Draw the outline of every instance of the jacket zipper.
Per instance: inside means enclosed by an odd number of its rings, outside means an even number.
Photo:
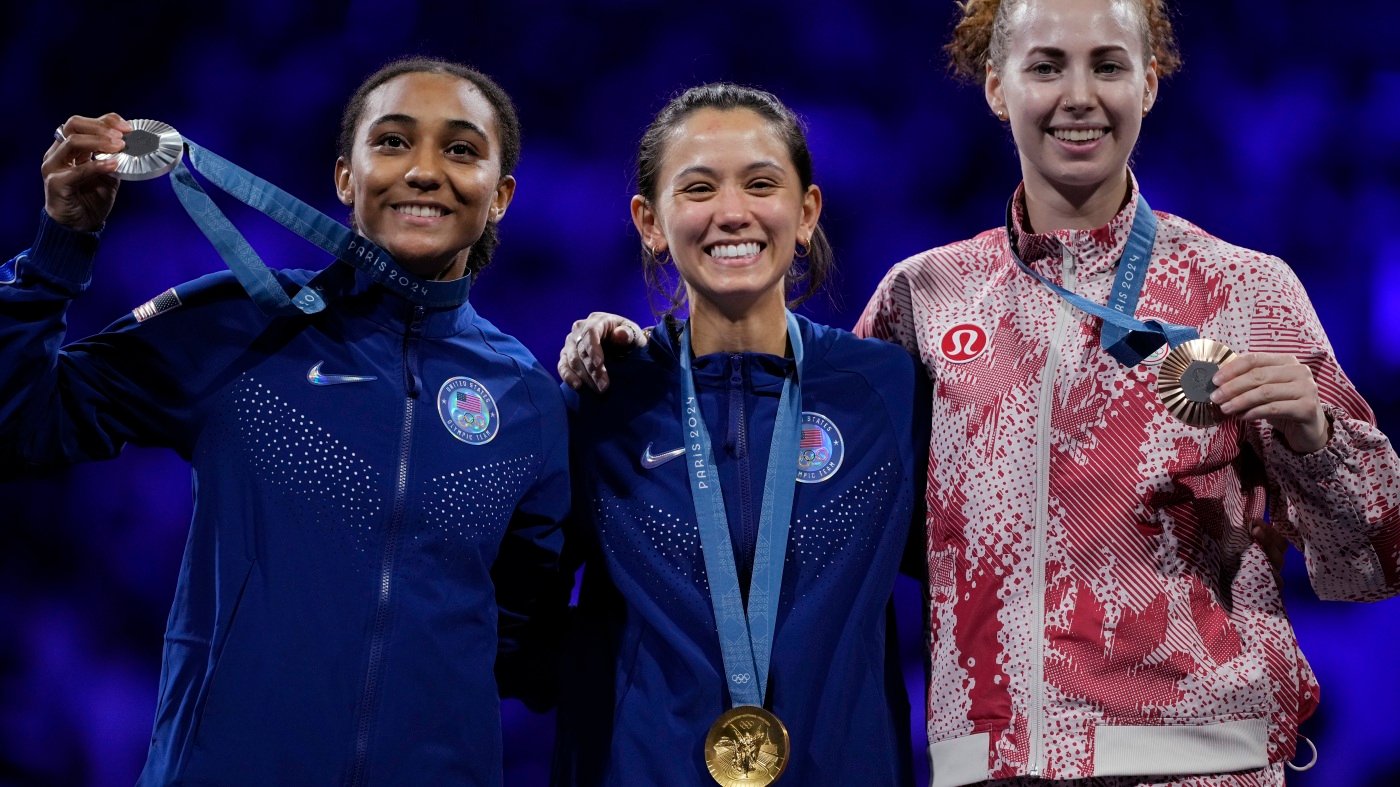
[[[749,453],[747,449],[747,421],[744,405],[743,356],[735,353],[731,358],[730,401],[730,423],[736,425],[735,455],[738,460],[738,479],[740,496],[741,542],[737,547],[738,565],[740,576],[740,586],[746,607],[750,579],[752,574],[753,548],[756,538],[752,505],[752,493],[749,470]]]
[[[1073,307],[1062,298],[1057,298],[1055,325],[1047,351],[1038,405],[1036,459],[1032,580],[1034,646],[1032,655],[1031,706],[1028,721],[1030,749],[1028,760],[1028,776],[1039,777],[1043,769],[1045,628],[1046,624],[1045,605],[1046,583],[1045,570],[1049,504],[1049,484],[1054,396],[1054,384],[1060,361],[1060,351],[1073,318]],[[1068,248],[1062,246],[1061,270],[1063,286],[1072,292],[1076,285],[1073,257]]]
[[[391,518],[387,529],[379,577],[376,608],[371,633],[371,644],[357,727],[355,750],[349,783],[353,787],[358,787],[366,782],[371,725],[377,709],[377,702],[392,591],[392,581],[400,530],[406,515],[408,479],[416,401],[421,387],[417,370],[417,341],[422,329],[424,308],[416,305],[403,344],[404,383],[405,393],[403,422],[400,437],[397,470]]]

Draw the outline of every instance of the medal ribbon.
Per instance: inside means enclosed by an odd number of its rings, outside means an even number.
[[[803,345],[795,316],[786,312],[787,332],[797,371],[784,379],[768,459],[746,614],[741,594],[725,506],[708,432],[699,404],[691,369],[690,324],[680,336],[680,368],[683,402],[682,426],[688,454],[689,478],[726,677],[732,704],[762,706],[766,690],[796,482],[794,459],[797,455],[801,410],[800,380],[803,360]]]
[[[1198,331],[1193,327],[1177,325],[1157,320],[1140,321],[1133,317],[1150,261],[1157,228],[1157,220],[1143,197],[1139,195],[1134,218],[1127,244],[1117,263],[1117,270],[1107,306],[1099,304],[1054,283],[1033,269],[1021,259],[1013,241],[1013,220],[1014,197],[1007,207],[1007,237],[1013,258],[1023,270],[1078,309],[1102,319],[1101,341],[1103,349],[1125,366],[1135,366],[1165,343],[1171,348],[1198,337]]]
[[[382,248],[289,193],[187,139],[185,143],[191,167],[224,192],[264,214],[316,246],[364,272],[375,281],[415,304],[431,307],[458,306],[467,301],[472,278],[466,276],[451,282],[428,281],[406,271]],[[267,314],[317,313],[326,307],[320,293],[308,285],[289,298],[274,275],[201,186],[181,158],[171,173],[171,182],[178,199],[255,302]]]

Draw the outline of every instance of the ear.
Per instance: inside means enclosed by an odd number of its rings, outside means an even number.
[[[991,111],[1001,120],[1006,120],[1007,114],[1002,82],[999,73],[995,71],[990,61],[986,67],[986,74],[984,82],[984,96]]]
[[[334,174],[336,191],[339,199],[345,206],[353,206],[353,182],[349,164],[344,157],[337,157]]]
[[[1146,115],[1155,105],[1157,99],[1159,87],[1158,61],[1154,55],[1149,61],[1145,70],[1145,91],[1143,107],[1143,114]]]
[[[820,188],[815,184],[811,184],[803,195],[802,208],[802,214],[798,236],[799,240],[805,239],[804,246],[809,246],[819,220],[822,208],[822,194]]]
[[[633,195],[630,205],[632,220],[643,244],[654,253],[658,255],[667,250],[668,246],[664,233],[660,225],[656,212],[642,195]]]
[[[492,201],[489,220],[499,222],[504,216],[513,199],[516,186],[516,180],[513,176],[507,175],[498,182]]]

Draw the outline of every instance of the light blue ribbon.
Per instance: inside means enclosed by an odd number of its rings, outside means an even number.
[[[1033,269],[1021,259],[1013,241],[1013,202],[1007,205],[1007,237],[1013,258],[1021,268],[1075,307],[1102,320],[1101,340],[1102,348],[1125,366],[1136,366],[1165,343],[1171,348],[1198,337],[1197,329],[1156,320],[1139,321],[1133,317],[1150,261],[1157,228],[1157,220],[1143,197],[1139,195],[1134,219],[1125,250],[1118,260],[1114,283],[1107,306],[1099,304],[1054,283]]]
[[[294,196],[187,139],[185,143],[191,167],[178,160],[170,181],[181,204],[208,238],[250,297],[268,314],[317,313],[326,307],[320,293],[308,285],[289,298],[271,271],[195,179],[190,167],[223,191],[265,215],[330,254],[360,269],[376,282],[416,304],[431,307],[457,306],[467,301],[472,279],[466,276],[450,282],[428,281],[406,271],[382,248]]]
[[[804,348],[795,316],[786,312],[787,330],[796,369],[783,383],[769,454],[746,613],[740,588],[725,506],[708,430],[704,422],[691,369],[690,324],[680,336],[680,370],[682,386],[682,426],[686,444],[690,483],[725,672],[725,678],[733,705],[764,705],[796,484],[795,461],[802,408],[800,386]]]

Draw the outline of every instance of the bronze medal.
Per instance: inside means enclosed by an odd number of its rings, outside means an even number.
[[[148,119],[129,120],[132,131],[124,135],[125,148],[116,154],[98,154],[93,157],[99,160],[114,158],[118,161],[114,174],[118,179],[136,181],[154,179],[170,172],[175,166],[184,150],[184,141],[180,134],[171,126],[162,122]]]
[[[749,787],[773,784],[782,774],[790,757],[790,744],[788,732],[782,722],[772,713],[760,707],[748,705],[739,705],[723,713],[712,725],[705,741],[704,754],[708,770],[717,783],[726,787]]]
[[[1229,347],[1212,339],[1193,339],[1175,347],[1161,364],[1158,375],[1157,387],[1160,398],[1170,414],[1189,425],[1203,427],[1217,423],[1222,418],[1219,408],[1209,400],[1216,387],[1210,380],[1222,364],[1236,355]]]

